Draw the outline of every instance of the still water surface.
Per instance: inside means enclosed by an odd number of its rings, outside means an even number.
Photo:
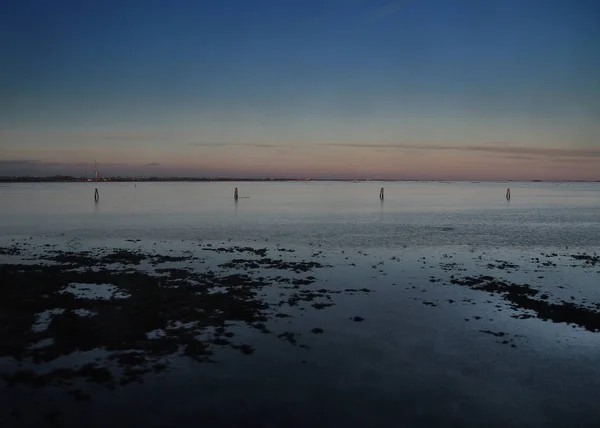
[[[326,247],[376,247],[457,245],[522,246],[594,246],[600,242],[600,183],[493,183],[365,182],[355,183],[333,182],[218,183],[137,183],[14,184],[0,187],[0,234],[7,236],[58,236],[66,234],[81,238],[200,239],[210,240],[229,239],[244,241],[267,237],[281,244],[304,244],[316,241]],[[93,198],[94,187],[99,187],[100,201],[95,205]],[[509,203],[504,196],[507,187],[511,187],[512,198]],[[380,186],[385,186],[385,201],[379,201]],[[232,191],[239,187],[240,199],[235,203]]]
[[[317,260],[332,267],[316,271],[315,289],[370,288],[375,292],[359,296],[337,295],[334,306],[326,310],[298,311],[293,318],[268,322],[273,331],[295,331],[311,349],[300,349],[272,336],[242,328],[235,333],[257,349],[249,358],[227,350],[217,353],[219,364],[197,364],[184,359],[168,375],[148,378],[145,383],[107,392],[97,388],[90,403],[77,404],[47,390],[8,389],[0,384],[0,394],[8,399],[0,408],[4,415],[17,408],[28,415],[32,406],[59,409],[63,426],[135,426],[372,427],[598,427],[600,394],[600,335],[565,323],[556,324],[536,319],[521,319],[496,296],[450,285],[451,275],[490,275],[519,283],[530,283],[557,302],[600,303],[599,268],[574,263],[571,254],[600,252],[600,183],[522,183],[339,182],[233,183],[141,183],[15,184],[0,186],[0,246],[27,243],[40,250],[47,242],[67,249],[104,248],[145,248],[176,255],[185,250],[199,252],[206,262],[188,266],[201,270],[218,266],[220,256],[200,249],[208,243],[294,249],[293,260]],[[497,270],[498,259],[516,264],[518,268]],[[379,188],[385,186],[385,201],[379,201]],[[100,190],[100,202],[94,203],[94,187]],[[240,200],[233,200],[233,188],[239,187]],[[310,333],[314,327],[324,328],[324,335]],[[506,188],[511,187],[512,201],[505,200]],[[366,320],[358,323],[349,320],[358,314]],[[38,426],[33,411],[31,423],[18,426]],[[507,334],[499,339],[489,331]]]

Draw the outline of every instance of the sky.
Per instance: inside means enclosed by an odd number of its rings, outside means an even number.
[[[461,180],[600,180],[600,1],[594,0],[173,0],[11,0],[0,2],[0,175],[85,175],[97,160],[101,175],[228,177],[281,177]]]

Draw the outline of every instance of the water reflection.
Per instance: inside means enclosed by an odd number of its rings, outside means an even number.
[[[296,183],[247,183],[241,190],[238,186],[239,204],[245,204],[243,215],[238,212],[240,205],[231,206],[233,190],[230,182],[210,183],[148,183],[131,193],[131,187],[118,184],[103,184],[103,207],[94,204],[94,211],[89,212],[95,188],[86,183],[19,185],[0,187],[0,234],[42,234],[86,231],[89,236],[105,237],[108,233],[144,238],[175,239],[188,237],[190,230],[197,230],[214,239],[221,239],[223,233],[222,224],[235,223],[244,239],[268,237],[281,243],[306,241],[315,229],[334,237],[330,243],[337,247],[347,244],[355,246],[393,246],[402,241],[408,244],[431,245],[478,243],[489,245],[551,244],[590,246],[597,248],[600,212],[600,186],[595,183],[572,183],[569,187],[546,183],[512,184],[511,189],[517,189],[517,210],[507,218],[499,197],[508,189],[504,183],[462,183],[440,184],[404,182],[386,184],[388,197],[380,203],[380,217],[376,217],[375,193],[382,185],[370,187],[352,183],[312,183],[300,186]],[[452,226],[461,225],[451,234],[428,234],[419,232],[431,226]],[[102,221],[88,222],[88,214],[104,217]],[[505,209],[512,209],[511,204],[504,198]],[[495,233],[498,224],[504,229],[502,234]],[[251,194],[253,203],[245,198]],[[397,196],[389,199],[390,192]]]

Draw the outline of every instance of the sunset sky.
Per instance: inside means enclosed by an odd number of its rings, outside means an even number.
[[[596,0],[145,0],[134,1],[90,0],[9,0],[0,3],[0,175],[39,175],[70,174],[80,176],[97,160],[102,175],[124,175],[426,179],[521,179],[600,180],[600,1]]]

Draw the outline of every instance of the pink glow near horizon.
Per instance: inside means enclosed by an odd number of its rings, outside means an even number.
[[[555,151],[548,149],[533,150],[512,146],[499,152],[492,145],[449,149],[441,147],[410,148],[378,146],[317,145],[257,147],[238,145],[207,147],[189,147],[183,150],[169,152],[162,148],[141,151],[127,146],[109,150],[55,150],[11,150],[9,159],[0,160],[0,175],[43,175],[60,174],[82,176],[86,162],[90,171],[93,160],[99,161],[103,175],[161,176],[289,177],[340,178],[427,179],[462,180],[596,180],[600,179],[600,152],[592,149]]]

